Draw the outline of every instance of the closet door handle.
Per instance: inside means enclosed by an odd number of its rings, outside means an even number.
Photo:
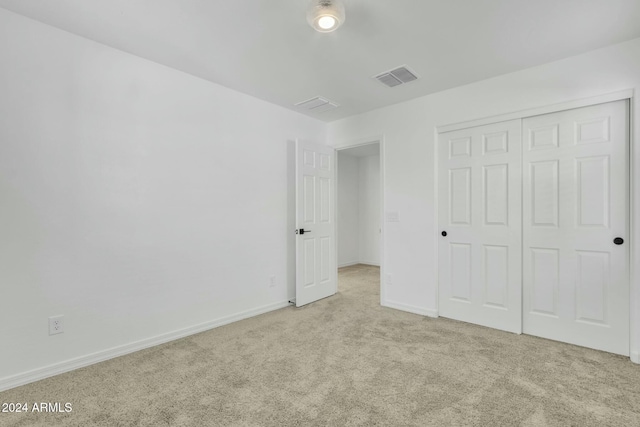
[[[617,237],[613,240],[614,244],[618,245],[622,245],[624,243],[624,239],[620,237]]]
[[[447,235],[447,232],[446,231],[442,231],[441,235],[444,237],[448,236]]]

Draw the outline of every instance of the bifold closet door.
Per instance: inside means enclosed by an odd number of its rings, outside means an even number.
[[[441,316],[517,333],[521,332],[522,317],[521,278],[521,120],[504,122],[440,134],[439,140],[439,312]]]
[[[629,311],[628,156],[628,112],[627,100],[609,103],[523,119],[523,332],[529,334],[629,356]]]

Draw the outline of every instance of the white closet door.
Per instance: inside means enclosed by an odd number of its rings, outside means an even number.
[[[628,121],[627,100],[609,103],[529,118],[523,121],[523,302],[524,308],[523,329],[525,333],[629,356],[629,318],[628,171]],[[614,244],[614,238],[624,239],[624,244]]]
[[[465,129],[441,134],[439,138],[439,214],[440,232],[447,236],[439,236],[439,312],[442,316],[512,332],[521,333],[521,300],[521,120],[514,120],[480,127]]]

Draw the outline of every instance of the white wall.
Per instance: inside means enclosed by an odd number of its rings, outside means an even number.
[[[380,265],[380,155],[356,156],[348,154],[349,150],[338,151],[338,265],[343,266],[361,263],[376,265]]]
[[[105,350],[122,351],[155,342],[187,327],[188,332],[210,326],[217,321],[280,307],[291,297],[286,283],[293,267],[287,258],[287,238],[292,230],[287,204],[287,141],[301,138],[325,142],[326,124],[180,72],[86,40],[0,9],[0,306],[0,389],[105,356]],[[48,336],[47,317],[65,315],[65,334]],[[276,285],[269,288],[269,276],[276,276]]]
[[[359,235],[360,231],[359,224],[359,205],[360,201],[359,192],[359,162],[357,157],[338,151],[338,187],[337,191],[338,195],[338,204],[337,208],[338,216],[337,230],[338,256],[338,267],[356,264],[360,261],[359,246]]]
[[[359,158],[358,162],[359,182],[359,244],[359,262],[365,264],[380,265],[380,155],[373,155]]]
[[[640,87],[640,39],[537,67],[468,85],[325,125],[308,118],[205,81],[49,27],[0,9],[0,282],[0,388],[77,364],[72,359],[101,354],[110,349],[131,349],[183,329],[205,327],[220,319],[281,306],[291,296],[284,277],[291,277],[290,246],[291,217],[288,209],[287,142],[296,138],[325,141],[325,130],[335,146],[385,134],[385,210],[399,212],[400,222],[386,224],[385,265],[394,282],[386,287],[386,303],[425,314],[437,314],[435,165],[434,140],[436,126]],[[640,265],[640,146],[640,103],[635,97],[633,110],[634,222],[632,265]],[[66,333],[50,337],[47,333],[47,316],[64,314]],[[632,352],[638,360],[640,331],[636,326],[632,341]],[[635,314],[640,304],[637,282],[632,297]],[[276,287],[268,287],[270,275],[276,275]]]
[[[631,41],[541,66],[479,82],[330,123],[328,136],[331,144],[341,146],[376,135],[385,135],[385,210],[399,212],[400,222],[387,223],[385,234],[385,273],[393,275],[393,284],[386,287],[385,304],[422,314],[437,315],[437,284],[436,255],[437,229],[435,179],[435,131],[437,126],[461,122],[635,88],[640,88],[640,38]],[[633,207],[635,226],[632,238],[635,249],[631,265],[640,265],[640,184],[637,177],[640,172],[640,103],[636,96],[633,111],[633,161],[636,172],[633,191],[634,203]],[[631,348],[633,357],[639,360],[640,328],[635,327]],[[637,283],[632,283],[634,312],[638,309],[640,298]],[[634,316],[632,324],[638,323]]]

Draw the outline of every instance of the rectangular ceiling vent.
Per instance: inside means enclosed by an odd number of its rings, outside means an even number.
[[[408,69],[405,65],[378,75],[373,78],[377,79],[381,83],[389,87],[393,87],[413,81],[417,80],[418,78],[416,74]]]
[[[323,112],[331,110],[339,107],[339,104],[318,96],[295,104],[299,108],[313,112]]]

